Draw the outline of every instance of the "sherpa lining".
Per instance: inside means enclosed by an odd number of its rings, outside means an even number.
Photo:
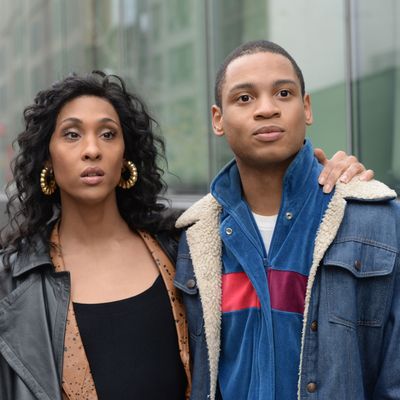
[[[221,242],[219,234],[219,216],[221,207],[215,199],[209,194],[197,202],[178,219],[176,226],[179,228],[195,223],[187,229],[187,239],[194,268],[194,272],[196,279],[203,310],[205,334],[208,352],[210,375],[210,399],[214,400],[216,391],[220,347],[221,313],[221,300],[222,296],[221,279],[222,274],[221,251]]]

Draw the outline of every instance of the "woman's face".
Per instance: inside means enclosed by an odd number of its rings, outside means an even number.
[[[50,165],[53,169],[56,182],[60,190],[61,200],[63,207],[66,202],[73,202],[95,204],[110,200],[115,201],[115,189],[121,176],[121,170],[123,165],[124,145],[123,133],[118,114],[112,105],[105,99],[98,97],[84,95],[76,98],[66,103],[61,109],[57,117],[55,129],[51,137],[49,146],[50,158]]]

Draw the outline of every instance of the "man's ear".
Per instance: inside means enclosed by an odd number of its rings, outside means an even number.
[[[304,105],[305,121],[308,126],[312,125],[313,121],[313,117],[311,103],[311,98],[309,94],[307,92],[304,96],[304,102],[303,100]]]
[[[223,124],[223,117],[221,108],[216,105],[213,105],[211,109],[212,121],[213,130],[216,136],[222,136],[224,135]]]

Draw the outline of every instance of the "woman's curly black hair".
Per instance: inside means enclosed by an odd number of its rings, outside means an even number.
[[[33,103],[24,110],[25,130],[16,138],[19,150],[12,163],[13,179],[7,186],[7,192],[9,199],[7,204],[8,224],[2,231],[2,245],[5,265],[9,266],[10,256],[26,245],[34,245],[32,238],[38,234],[46,244],[49,237],[55,212],[60,209],[60,197],[58,189],[52,196],[47,196],[42,193],[40,185],[40,173],[49,157],[49,142],[54,131],[57,117],[62,107],[71,100],[83,95],[92,95],[106,99],[112,104],[119,116],[123,132],[125,147],[124,158],[134,162],[138,171],[138,180],[133,188],[126,190],[117,187],[117,202],[121,215],[132,229],[144,229],[153,233],[165,228],[163,214],[166,205],[159,202],[161,194],[167,189],[161,177],[163,173],[157,162],[164,158],[164,141],[152,131],[157,124],[149,114],[145,105],[137,96],[127,91],[123,80],[115,75],[107,75],[99,71],[95,71],[84,76],[72,75],[55,83],[49,89],[38,92]]]

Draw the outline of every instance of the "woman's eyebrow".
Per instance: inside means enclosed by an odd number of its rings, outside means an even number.
[[[74,117],[68,117],[61,121],[61,124],[67,122],[72,122],[78,124],[83,124],[83,122],[81,119]],[[120,124],[116,121],[113,119],[108,117],[104,117],[99,119],[98,122],[103,123],[111,122],[119,126]]]
[[[73,122],[78,124],[82,124],[82,121],[78,118],[73,117],[69,117],[61,121],[61,123],[69,122]]]
[[[102,118],[98,121],[101,122],[111,122],[119,126],[120,124],[116,121],[114,119],[107,117],[103,117],[105,118]]]

